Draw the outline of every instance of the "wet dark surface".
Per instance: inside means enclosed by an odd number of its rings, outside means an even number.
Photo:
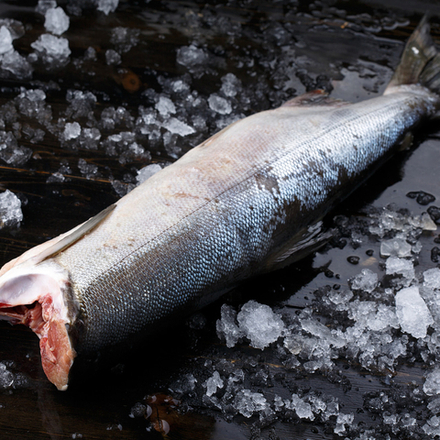
[[[351,101],[365,100],[383,91],[400,56],[403,44],[427,9],[432,12],[432,36],[440,37],[440,7],[437,2],[418,1],[346,2],[217,2],[208,6],[196,2],[121,1],[117,11],[106,16],[85,2],[83,11],[72,8],[73,2],[57,2],[70,12],[70,27],[65,34],[72,52],[67,65],[56,68],[35,61],[32,77],[20,78],[2,72],[0,106],[15,99],[21,88],[46,90],[45,108],[51,106],[50,124],[19,111],[16,120],[22,126],[6,121],[6,129],[20,134],[19,145],[32,149],[32,157],[23,165],[0,163],[0,187],[16,193],[23,203],[23,220],[20,227],[0,230],[0,263],[5,263],[32,246],[68,230],[118,199],[136,180],[136,171],[149,163],[167,164],[228,123],[228,117],[210,110],[206,102],[210,95],[219,92],[224,75],[231,72],[241,81],[242,89],[233,97],[231,117],[245,116],[277,105],[316,86],[334,90],[332,96]],[[0,390],[0,437],[21,439],[104,438],[162,438],[160,420],[170,423],[169,439],[236,439],[429,438],[421,428],[434,413],[427,410],[428,398],[413,391],[422,388],[429,364],[418,355],[402,357],[393,369],[366,369],[352,360],[339,357],[332,372],[312,372],[289,366],[275,345],[261,352],[243,343],[228,349],[216,334],[215,325],[224,301],[237,307],[252,298],[274,307],[286,317],[295,317],[304,307],[314,307],[321,314],[318,289],[337,284],[348,289],[348,280],[365,267],[380,269],[379,242],[366,237],[360,247],[329,247],[321,257],[312,256],[281,271],[252,280],[184,324],[154,338],[122,361],[99,373],[76,375],[68,392],[60,393],[47,381],[40,366],[38,340],[27,328],[0,323],[0,359],[14,375],[14,384]],[[335,215],[346,216],[352,226],[366,218],[366,206],[381,208],[391,203],[418,216],[438,201],[424,206],[405,194],[422,190],[440,199],[438,176],[440,140],[436,122],[424,127],[416,136],[414,149],[397,154],[325,220],[332,227]],[[276,395],[287,398],[294,393],[335,397],[343,414],[354,413],[353,429],[335,435],[336,416],[306,421],[290,413],[260,421],[258,415],[250,418],[222,411],[206,400],[202,384],[218,369],[227,377],[226,364],[241,367],[247,374],[243,385],[272,399]],[[159,95],[169,90],[168,80],[182,77],[205,103],[187,110],[184,103],[187,96],[168,94],[177,105],[177,116],[188,124],[199,111],[205,122],[190,136],[174,136],[164,145],[164,129],[156,141],[141,131],[136,121],[140,105],[153,109]],[[99,127],[102,142],[113,134],[128,131],[136,133],[136,142],[152,155],[139,154],[120,161],[122,149],[114,153],[102,143],[95,149],[59,140],[66,122],[79,121],[83,127]],[[30,46],[44,31],[44,18],[35,12],[36,2],[1,2],[0,17],[18,19],[25,27],[24,35],[14,41],[14,47],[23,57],[33,51]],[[91,91],[97,99],[91,114],[77,114],[69,109],[66,93],[70,90]],[[175,62],[179,48],[192,44],[204,50],[206,61],[190,67]],[[420,237],[423,247],[418,259],[418,272],[437,266],[431,259],[436,233],[430,232]],[[414,428],[397,428],[383,423],[382,412],[409,414],[418,421]],[[136,42],[128,51],[110,39],[114,27],[135,28]],[[112,106],[125,108],[133,119],[122,118],[113,128],[100,123],[101,112]],[[43,140],[33,144],[23,131],[24,124],[46,131]],[[105,64],[105,50],[118,49],[123,59],[119,66]],[[153,407],[152,417],[130,417],[135,403]],[[196,390],[178,392],[178,384],[190,374],[197,378]],[[99,168],[89,177],[79,166],[79,158]],[[46,181],[64,165],[64,181]],[[388,396],[389,406],[370,403],[380,394]],[[96,49],[96,60],[86,60],[83,55],[88,47]],[[255,375],[264,370],[270,380],[256,381]],[[157,395],[157,405],[147,396]],[[374,250],[372,261],[367,250]]]

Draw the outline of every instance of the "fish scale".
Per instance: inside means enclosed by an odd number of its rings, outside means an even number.
[[[28,251],[2,268],[0,272],[0,318],[29,325],[39,336],[43,369],[49,379],[60,389],[67,389],[70,370],[75,359],[95,358],[99,353],[129,344],[141,335],[152,334],[214,300],[246,278],[282,267],[314,249],[320,242],[320,222],[324,215],[368,177],[372,170],[399,148],[399,142],[422,121],[433,116],[439,106],[440,60],[429,36],[429,26],[424,18],[408,42],[401,61],[383,96],[352,104],[330,99],[320,90],[296,98],[277,109],[262,112],[236,122],[193,149],[173,164],[157,173],[106,210],[70,231]]]
[[[221,194],[212,193],[212,199],[175,224],[164,233],[152,237],[146,232],[147,242],[127,256],[121,255],[122,260],[99,276],[81,293],[86,337],[77,349],[91,352],[100,348],[104,339],[109,345],[123,342],[141,330],[151,333],[164,318],[171,320],[185,307],[195,311],[207,297],[215,298],[227,288],[261,270],[265,259],[276,247],[283,244],[284,233],[278,229],[286,225],[291,235],[311,224],[310,213],[320,209],[323,216],[321,204],[335,193],[340,197],[339,187],[343,187],[345,193],[349,192],[360,171],[366,169],[395,144],[401,135],[419,120],[420,116],[434,111],[430,95],[421,89],[370,100],[368,107],[361,103],[345,108],[326,108],[314,119],[320,133],[305,133],[296,137],[305,118],[294,108],[284,107],[272,111],[274,120],[283,120],[279,138],[272,136],[270,144],[261,135],[260,142],[277,157],[274,161],[254,167],[253,173],[244,180],[239,176],[231,176]],[[272,118],[263,113],[253,122],[263,133],[266,125],[273,125]],[[153,212],[155,200],[149,197],[145,199],[143,210]],[[186,180],[182,179],[182,188],[175,182],[174,191],[178,194],[186,190]],[[226,142],[220,150],[222,155],[227,155],[229,146]],[[136,312],[127,317],[127,302]],[[318,163],[321,170],[320,177],[314,170]],[[206,177],[214,180],[218,177],[214,173]],[[354,152],[353,139],[358,142]],[[276,114],[280,112],[284,113],[280,119]],[[341,179],[341,169],[346,178]],[[178,172],[185,174],[185,167]],[[332,206],[328,202],[325,211]],[[62,259],[69,255],[68,249]]]

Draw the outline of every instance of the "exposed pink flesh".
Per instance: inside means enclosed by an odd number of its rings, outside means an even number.
[[[40,351],[43,370],[48,378],[58,389],[63,390],[67,388],[68,378],[69,371],[75,357],[75,352],[71,347],[65,323],[61,318],[59,311],[54,306],[52,297],[49,293],[37,299],[34,304],[13,306],[4,303],[0,303],[0,320],[3,317],[11,322],[11,324],[23,324],[29,327],[37,334],[40,339]]]

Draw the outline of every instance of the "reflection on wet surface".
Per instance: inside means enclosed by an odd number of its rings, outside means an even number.
[[[290,267],[250,281],[168,333],[158,335],[122,361],[96,373],[77,375],[69,392],[59,393],[48,383],[40,367],[38,343],[32,332],[0,321],[0,430],[9,438],[143,438],[230,439],[432,438],[438,428],[438,335],[435,269],[438,265],[438,233],[421,213],[439,206],[440,195],[436,179],[439,145],[434,123],[416,136],[417,148],[399,153],[324,221],[336,231],[335,238],[317,253]],[[400,56],[403,44],[426,9],[432,9],[432,34],[439,36],[438,6],[419,1],[401,3],[389,0],[377,4],[354,2],[219,2],[210,5],[167,1],[121,2],[116,10],[106,15],[91,2],[57,2],[70,16],[70,28],[59,37],[67,40],[70,53],[51,60],[47,53],[32,46],[45,32],[43,14],[35,12],[36,1],[18,6],[0,2],[0,17],[18,21],[0,23],[11,31],[17,64],[8,64],[3,55],[0,61],[0,152],[1,188],[10,190],[20,199],[23,216],[19,226],[0,230],[2,264],[33,246],[75,226],[118,199],[154,170],[146,165],[162,168],[229,123],[260,110],[276,107],[294,96],[316,88],[333,89],[332,96],[354,102],[382,93]],[[284,321],[285,332],[265,350],[252,348],[244,332],[232,348],[217,335],[216,327],[224,302],[238,315],[250,299],[270,306]],[[402,330],[394,300],[397,291],[416,285],[435,322],[425,321],[426,337]],[[421,190],[436,198],[425,206],[406,194]],[[392,256],[383,255],[384,241],[391,241]]]

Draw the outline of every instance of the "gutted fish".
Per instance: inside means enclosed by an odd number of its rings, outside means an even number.
[[[354,104],[333,100],[320,90],[293,99],[279,108],[259,113],[232,124],[189,152],[173,164],[159,172],[100,214],[71,231],[32,249],[5,265],[0,272],[0,318],[27,325],[39,336],[42,365],[49,380],[61,390],[67,389],[70,370],[75,358],[90,356],[148,334],[212,301],[246,278],[287,265],[313,246],[321,217],[371,173],[375,166],[393,153],[407,134],[436,113],[440,103],[440,58],[430,38],[427,20],[423,20],[407,44],[400,63],[383,96]]]

